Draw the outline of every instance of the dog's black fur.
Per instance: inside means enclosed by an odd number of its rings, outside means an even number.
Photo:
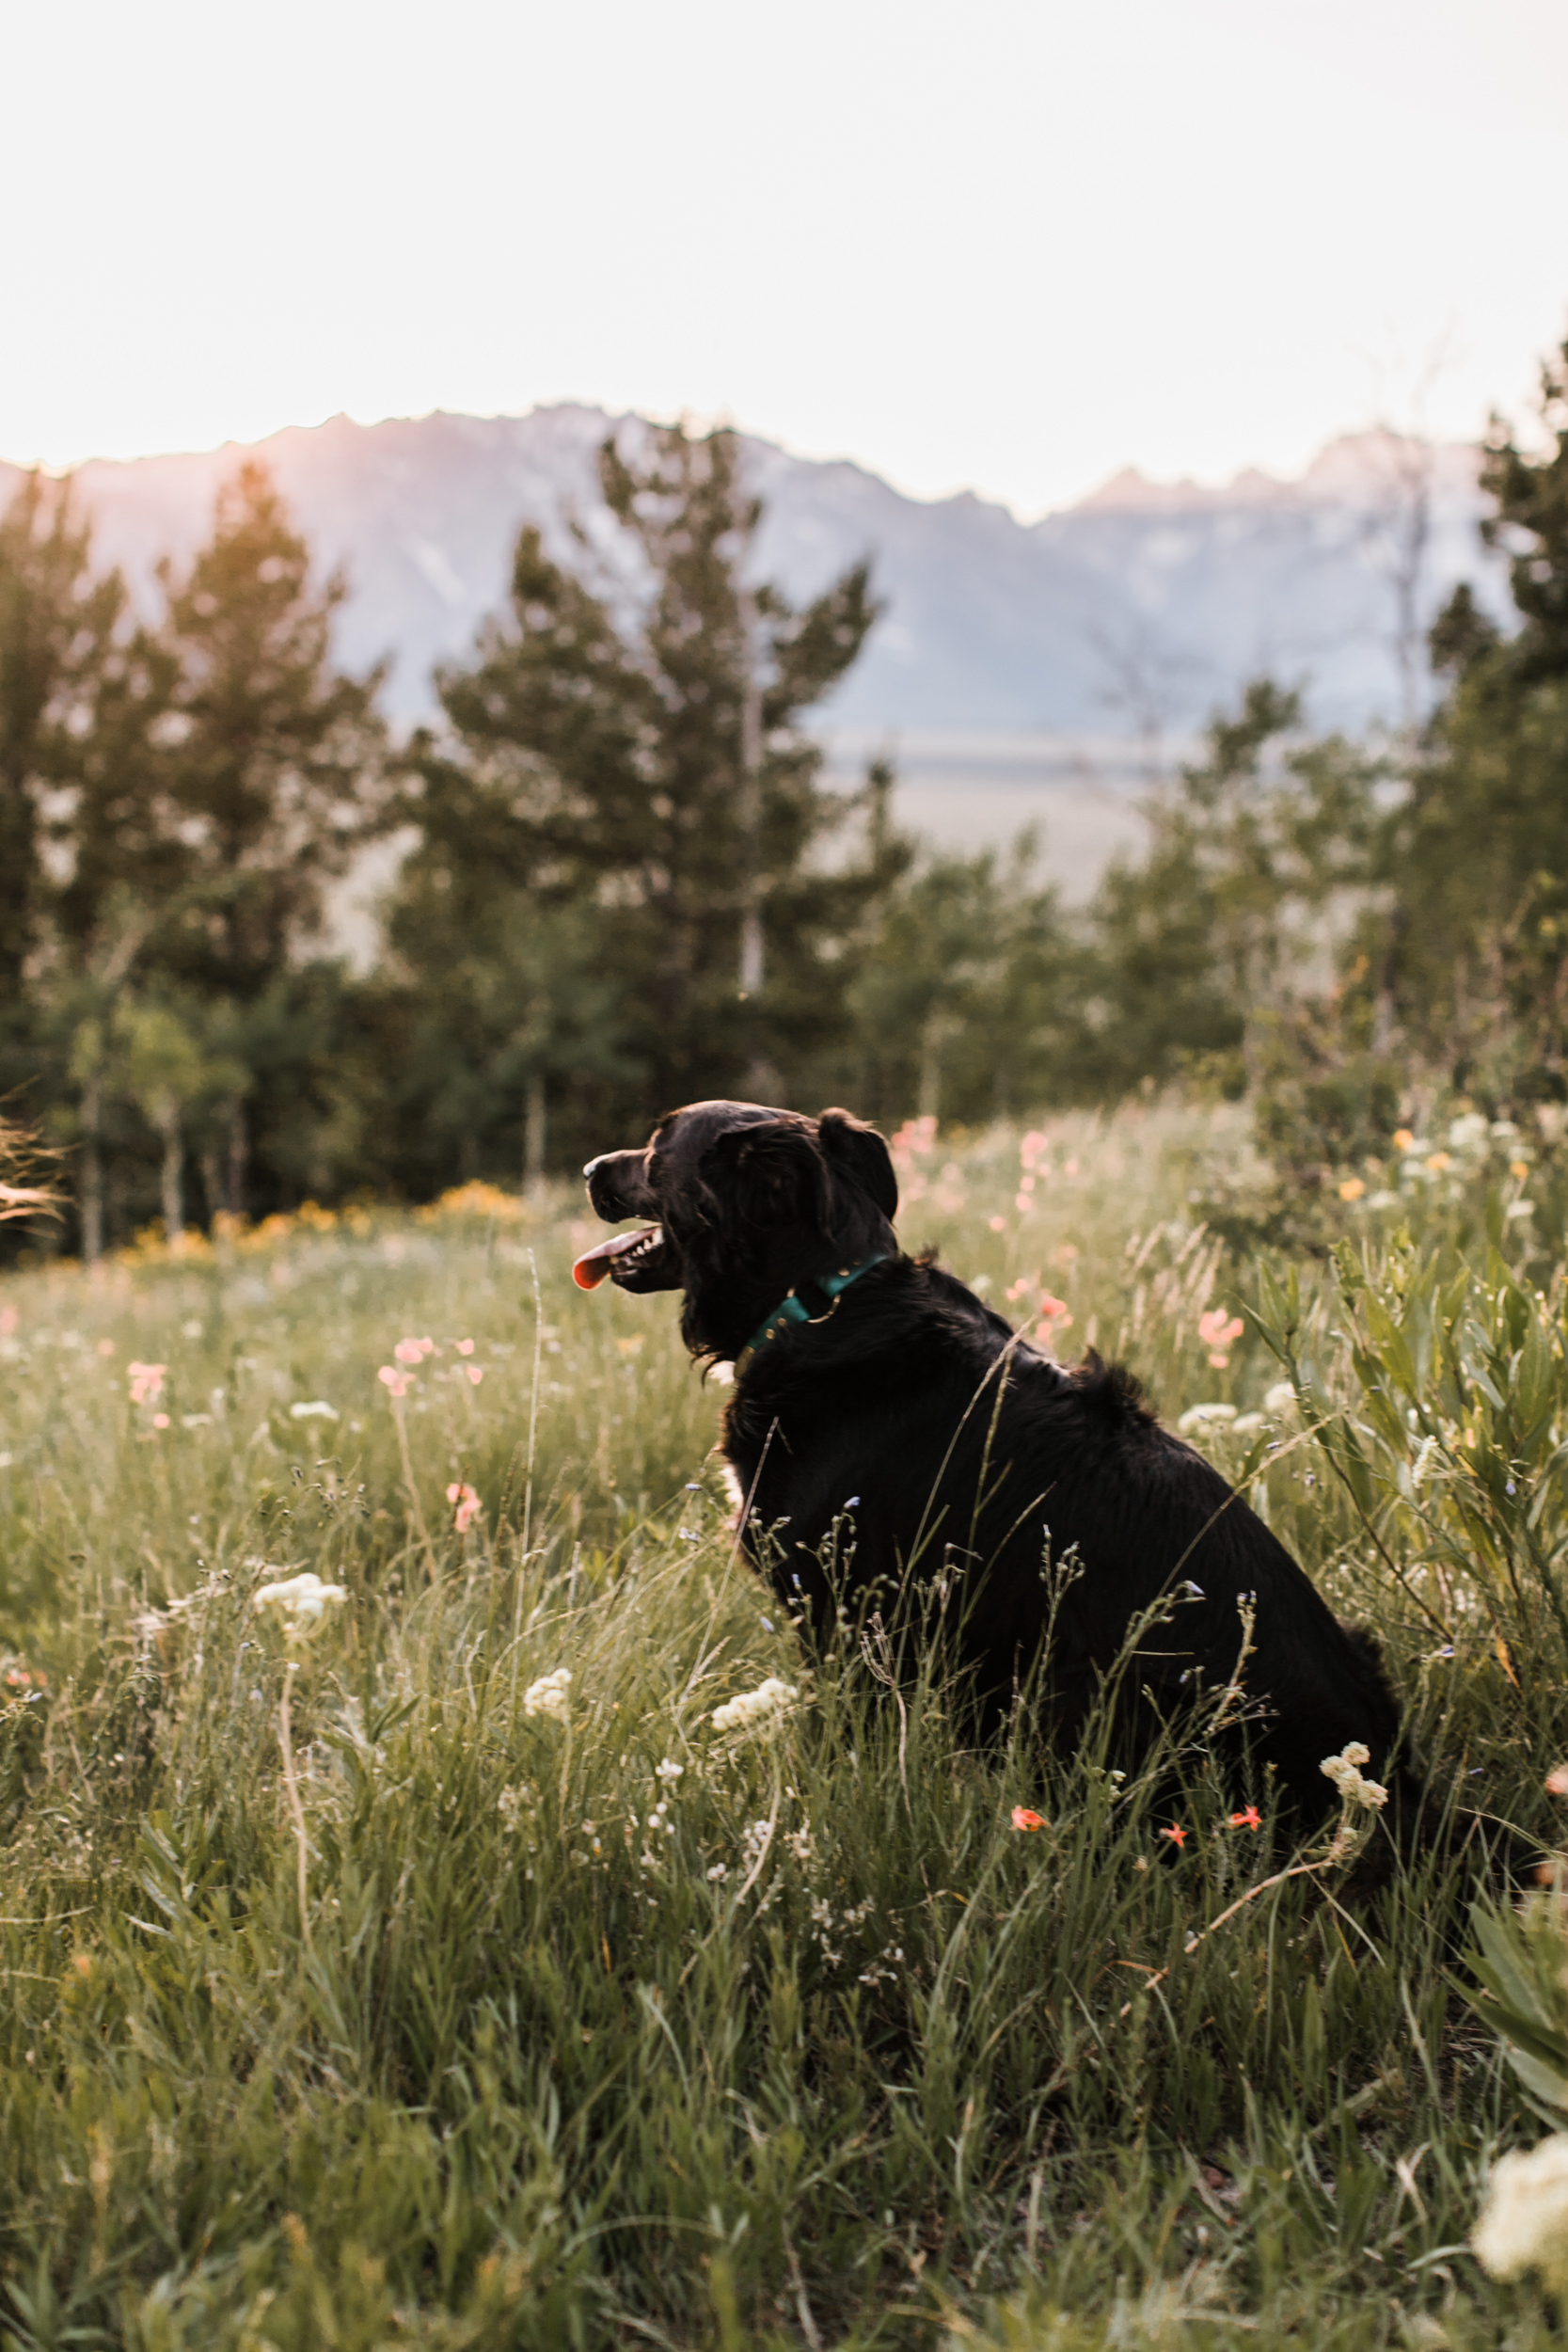
[[[986,1724],[1002,1721],[1051,1631],[1042,1679],[1054,1737],[1073,1744],[1141,1612],[1155,1613],[1125,1678],[1129,1716],[1175,1716],[1199,1687],[1213,1694],[1231,1682],[1243,1645],[1243,1600],[1255,1596],[1254,1645],[1243,1666],[1253,1761],[1275,1767],[1282,1795],[1305,1823],[1323,1819],[1338,1802],[1320,1761],[1358,1740],[1407,1820],[1418,1810],[1419,1786],[1398,1757],[1399,1712],[1370,1638],[1337,1619],[1294,1560],[1207,1461],[1157,1422],[1129,1374],[1094,1357],[1064,1370],[1023,1341],[969,1288],[933,1263],[901,1254],[893,1231],[897,1184],[883,1138],[842,1110],[814,1120],[749,1104],[708,1101],[666,1116],[646,1148],[603,1154],[585,1170],[591,1201],[603,1219],[657,1218],[659,1236],[610,1266],[618,1286],[636,1293],[683,1289],[682,1335],[693,1355],[738,1363],[722,1444],[749,1503],[745,1541],[787,1604],[802,1604],[819,1633],[872,1597],[896,1640],[943,1582],[958,1595],[945,1618],[954,1659]],[[793,1289],[819,1320],[788,1326],[749,1353],[747,1341]],[[887,1252],[832,1303],[813,1281]],[[1042,1574],[1046,1555],[1075,1555],[1076,1576]]]

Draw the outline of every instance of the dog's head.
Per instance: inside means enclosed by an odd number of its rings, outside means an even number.
[[[653,1220],[636,1233],[616,1236],[584,1254],[573,1268],[578,1284],[589,1289],[607,1278],[629,1293],[683,1290],[682,1333],[691,1353],[733,1359],[765,1318],[797,1284],[897,1248],[891,1226],[899,1196],[887,1145],[877,1132],[842,1110],[827,1109],[818,1120],[751,1104],[718,1101],[691,1104],[661,1119],[646,1147],[604,1153],[584,1169],[592,1205],[607,1222],[634,1217]]]

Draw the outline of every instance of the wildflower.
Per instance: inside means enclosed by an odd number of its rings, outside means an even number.
[[[411,1384],[409,1377],[400,1373],[393,1366],[384,1366],[378,1369],[377,1379],[386,1386],[392,1397],[400,1398],[406,1393]]]
[[[1160,1830],[1159,1835],[1172,1843],[1180,1850],[1184,1846],[1188,1832],[1180,1825],[1170,1825]]]
[[[1365,1181],[1358,1177],[1353,1176],[1342,1181],[1338,1187],[1339,1200],[1353,1203],[1362,1199],[1368,1189]]]
[[[1346,1807],[1357,1804],[1373,1811],[1381,1809],[1387,1802],[1387,1789],[1382,1785],[1363,1777],[1360,1767],[1370,1761],[1370,1751],[1361,1741],[1350,1741],[1340,1754],[1323,1759],[1320,1768],[1323,1773],[1332,1781]]]
[[[1237,1420],[1238,1408],[1230,1404],[1216,1401],[1199,1403],[1188,1407],[1179,1418],[1177,1427],[1180,1434],[1189,1435],[1208,1424],[1227,1424]]]
[[[483,1368],[473,1365],[466,1365],[463,1367],[469,1384],[476,1387],[481,1384],[484,1375]]]
[[[988,1221],[990,1231],[999,1233],[1006,1231],[1006,1218],[1001,1216],[993,1216]]]
[[[1015,1208],[1021,1216],[1032,1211],[1033,1201],[1030,1194],[1020,1190],[1015,1197]]]
[[[1489,1124],[1483,1113],[1472,1111],[1458,1116],[1449,1122],[1448,1133],[1449,1143],[1456,1150],[1468,1151],[1477,1149],[1483,1143],[1489,1134]]]
[[[1393,1132],[1392,1141],[1395,1147],[1402,1152],[1408,1151],[1415,1142],[1414,1132],[1404,1126]]]
[[[1427,1156],[1424,1163],[1427,1169],[1433,1173],[1444,1173],[1452,1167],[1451,1155],[1446,1152],[1438,1151]]]
[[[161,1430],[167,1429],[170,1425],[170,1416],[166,1412],[158,1412],[151,1417],[151,1425],[154,1429]]]
[[[1049,1148],[1049,1137],[1041,1131],[1030,1131],[1020,1141],[1020,1158],[1024,1168],[1032,1168]]]
[[[713,1711],[711,1721],[715,1729],[721,1731],[741,1728],[777,1717],[800,1696],[797,1688],[770,1676],[753,1691],[740,1693]]]
[[[523,1712],[526,1717],[547,1719],[564,1724],[568,1719],[567,1689],[573,1678],[570,1669],[559,1668],[531,1684],[523,1695]]]
[[[1232,1342],[1243,1335],[1245,1326],[1240,1318],[1227,1318],[1222,1307],[1209,1311],[1199,1317],[1197,1327],[1198,1336],[1210,1351],[1208,1361],[1212,1368],[1225,1369],[1229,1360],[1228,1350]]]
[[[133,1361],[127,1367],[130,1400],[134,1406],[140,1406],[155,1400],[161,1392],[166,1369],[166,1365]]]
[[[472,1355],[475,1347],[475,1341],[470,1337],[458,1340],[452,1343],[456,1353],[465,1358]]]
[[[1522,1159],[1516,1159],[1510,1162],[1509,1166],[1511,1174],[1523,1183],[1529,1173],[1529,1164]]]
[[[1568,1764],[1559,1764],[1547,1776],[1544,1785],[1546,1792],[1558,1797],[1568,1796]]]
[[[460,1482],[448,1484],[446,1490],[446,1500],[454,1505],[454,1524],[457,1534],[466,1534],[475,1518],[482,1516],[483,1507],[478,1493],[472,1486]]]
[[[334,1421],[340,1418],[338,1411],[325,1400],[317,1399],[293,1403],[290,1407],[290,1418],[298,1421],[317,1419]]]
[[[656,1777],[668,1784],[672,1784],[683,1776],[685,1768],[679,1763],[666,1756],[656,1769]]]
[[[1022,1806],[1014,1806],[1011,1813],[1011,1823],[1014,1830],[1020,1832],[1036,1832],[1047,1826],[1046,1819],[1037,1812]]]
[[[260,1586],[252,1597],[255,1610],[277,1610],[287,1637],[292,1640],[305,1638],[320,1627],[328,1610],[342,1605],[348,1597],[344,1587],[325,1582],[314,1572],[309,1571]]]
[[[1259,1830],[1261,1826],[1259,1813],[1256,1804],[1252,1804],[1232,1814],[1229,1818],[1229,1825],[1233,1827],[1243,1827],[1253,1831]]]
[[[418,1366],[422,1359],[423,1351],[418,1339],[404,1337],[394,1345],[393,1354],[398,1363],[409,1367]]]
[[[1543,2271],[1553,2283],[1560,2282],[1568,2269],[1568,2133],[1556,2133],[1528,2152],[1515,2152],[1503,2156],[1495,2167],[1471,2243],[1481,2267],[1499,2280],[1514,2279],[1532,2269]]]

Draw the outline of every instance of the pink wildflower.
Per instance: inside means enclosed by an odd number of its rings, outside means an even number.
[[[1223,1307],[1208,1311],[1199,1317],[1197,1327],[1198,1336],[1210,1350],[1208,1361],[1214,1369],[1226,1369],[1229,1360],[1228,1351],[1232,1343],[1243,1335],[1245,1327],[1241,1318],[1227,1318]]]
[[[1041,1131],[1030,1131],[1021,1139],[1020,1150],[1021,1162],[1025,1168],[1033,1168],[1049,1149],[1049,1137]]]
[[[998,1233],[1005,1232],[1006,1228],[1006,1218],[1001,1216],[993,1216],[988,1221],[990,1230]]]
[[[165,1412],[160,1412],[153,1415],[151,1424],[156,1429],[161,1430],[167,1429],[170,1425],[170,1416]]]
[[[1173,1843],[1179,1850],[1183,1847],[1188,1834],[1184,1827],[1178,1825],[1173,1825],[1160,1829],[1159,1835]]]
[[[418,1365],[421,1360],[423,1352],[418,1339],[405,1337],[395,1344],[393,1354],[398,1363],[410,1367]]]
[[[400,1398],[406,1393],[411,1384],[408,1377],[391,1366],[384,1366],[378,1369],[377,1377],[387,1388],[393,1398]]]
[[[1255,1804],[1234,1813],[1229,1817],[1230,1826],[1244,1827],[1253,1831],[1259,1830],[1261,1825],[1259,1810]]]
[[[463,1367],[471,1385],[477,1388],[484,1376],[483,1368],[469,1364]]]
[[[475,1343],[472,1338],[463,1338],[452,1343],[456,1352],[461,1356],[466,1357],[472,1355],[474,1351]]]
[[[1036,1832],[1047,1826],[1045,1818],[1037,1812],[1022,1806],[1015,1806],[1011,1813],[1011,1823],[1016,1832]]]
[[[454,1505],[454,1525],[458,1534],[466,1534],[475,1518],[483,1514],[483,1505],[476,1490],[472,1486],[460,1482],[452,1482],[446,1488],[447,1501]]]
[[[135,1359],[127,1367],[130,1399],[133,1405],[139,1406],[155,1401],[161,1393],[166,1366],[161,1363],[144,1363]]]

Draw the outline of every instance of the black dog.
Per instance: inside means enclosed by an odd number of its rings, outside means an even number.
[[[722,1444],[748,1502],[747,1547],[789,1604],[803,1605],[820,1634],[842,1606],[876,1605],[896,1639],[940,1592],[957,1592],[944,1621],[954,1658],[985,1724],[995,1726],[1050,1636],[1043,1680],[1055,1738],[1073,1744],[1144,1612],[1150,1616],[1124,1675],[1124,1713],[1167,1719],[1236,1678],[1246,1610],[1253,1630],[1242,1672],[1253,1758],[1275,1768],[1282,1793],[1306,1821],[1321,1820],[1338,1801],[1320,1763],[1359,1740],[1402,1813],[1418,1809],[1419,1787],[1397,1761],[1398,1709],[1370,1637],[1338,1621],[1297,1564],[1209,1464],[1158,1424],[1128,1374],[1095,1358],[1065,1370],[1019,1339],[972,1291],[934,1263],[901,1254],[893,1229],[898,1188],[886,1145],[877,1133],[839,1109],[807,1117],[721,1100],[690,1105],[661,1120],[646,1148],[602,1154],[585,1169],[592,1205],[606,1221],[642,1216],[657,1223],[597,1246],[574,1269],[585,1289],[608,1277],[629,1293],[684,1290],[681,1333],[693,1355],[736,1364]],[[1078,1570],[1052,1578],[1046,1554]]]

